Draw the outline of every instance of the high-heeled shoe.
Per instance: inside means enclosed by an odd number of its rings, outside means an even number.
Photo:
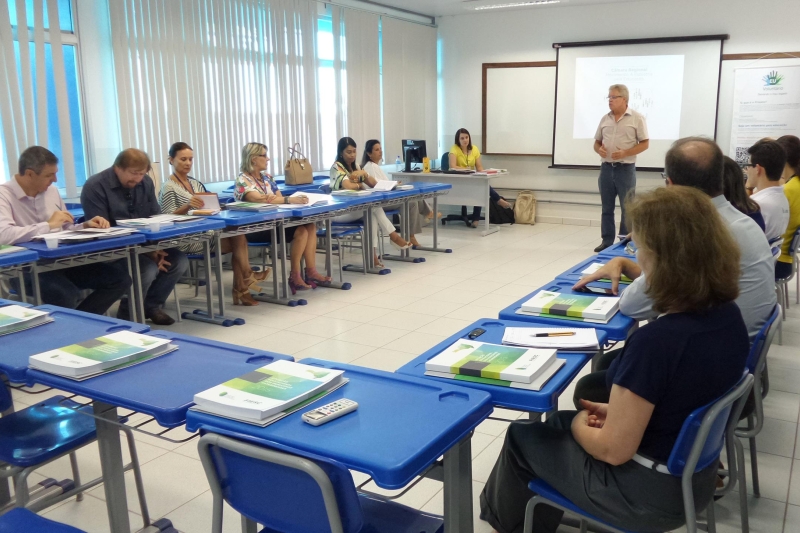
[[[233,305],[254,306],[259,305],[259,302],[254,299],[249,289],[239,290],[234,288],[232,292],[233,300]]]
[[[306,284],[299,272],[291,271],[288,282],[291,291],[293,295],[298,291],[302,291],[311,289],[316,287]]]
[[[310,268],[306,267],[305,270],[305,278],[306,282],[313,286],[315,289],[317,285],[325,285],[331,282],[331,278],[326,276],[322,276],[315,268]]]
[[[261,288],[258,283],[266,280],[271,272],[271,268],[266,268],[265,270],[258,272],[251,271],[249,275],[243,279],[243,284],[249,289],[261,292]]]

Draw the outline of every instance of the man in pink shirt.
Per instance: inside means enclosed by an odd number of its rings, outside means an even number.
[[[58,168],[58,158],[46,148],[34,146],[26,149],[19,158],[19,173],[10,180],[0,185],[0,244],[14,244],[30,241],[34,236],[60,231],[84,227],[95,228],[108,228],[110,223],[101,217],[96,217],[82,224],[75,224],[72,216],[66,208],[55,185]],[[124,270],[115,268],[110,263],[97,263],[41,274],[39,278],[42,299],[45,303],[103,315],[110,306],[128,290],[132,281]],[[80,291],[89,288],[93,292],[79,303]],[[31,279],[26,274],[26,286],[30,285]]]

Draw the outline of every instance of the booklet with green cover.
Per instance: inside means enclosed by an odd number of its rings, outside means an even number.
[[[520,311],[524,314],[530,314],[536,316],[543,316],[559,318],[568,318],[590,322],[597,322],[606,323],[612,318],[619,308],[619,297],[606,297],[587,295],[568,294],[542,290],[537,293],[530,299],[522,304]]]
[[[35,369],[67,377],[76,378],[97,373],[121,366],[132,361],[162,354],[175,349],[168,340],[126,331],[119,331],[104,336],[30,356],[29,366]]]
[[[10,245],[6,245],[0,244],[0,254],[1,254],[13,253],[28,250],[26,249],[27,248]]]
[[[239,201],[226,204],[226,209],[236,211],[236,210],[247,211],[263,211],[271,209],[277,209],[277,205],[265,203],[251,202],[244,202]]]
[[[53,321],[47,312],[40,311],[32,308],[28,308],[16,305],[0,306],[0,335],[9,334],[27,329]]]
[[[277,413],[285,410],[323,391],[335,387],[342,379],[343,371],[311,366],[284,360],[278,360],[265,366],[194,395],[194,401],[201,410],[209,413],[246,421],[261,421]]]
[[[484,343],[467,339],[460,339],[443,351],[425,363],[425,370],[524,383],[531,383],[556,357],[556,349],[537,349]]]
[[[566,360],[557,358],[552,362],[530,383],[524,383],[512,381],[487,378],[456,374],[445,372],[429,371],[425,371],[425,375],[429,376],[483,384],[502,387],[514,388],[533,391],[540,391],[552,377],[566,364]]]

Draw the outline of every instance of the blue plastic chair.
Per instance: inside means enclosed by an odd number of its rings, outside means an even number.
[[[363,264],[366,264],[367,260],[363,243],[363,225],[355,223],[341,223],[331,222],[331,233],[330,237],[336,241],[336,245],[334,255],[338,256],[338,261],[339,283],[343,282],[343,255],[344,249],[342,241],[348,239],[355,241],[358,235],[362,244],[361,248]],[[317,230],[317,238],[323,239],[327,239],[327,233],[325,229]]]
[[[785,320],[785,312],[788,307],[789,299],[788,283],[797,275],[798,259],[796,254],[800,245],[800,228],[797,229],[793,237],[789,249],[789,254],[793,260],[791,264],[792,268],[790,274],[784,278],[776,278],[775,282],[776,286],[776,292],[778,304],[782,308],[783,312],[782,318]],[[782,323],[779,329],[779,344],[782,345]],[[798,295],[800,298],[800,277],[798,283]]]
[[[357,493],[351,473],[340,463],[307,454],[302,455],[287,447],[268,448],[254,445],[209,432],[200,439],[199,446],[200,457],[211,487],[213,498],[212,533],[222,533],[223,500],[227,502],[242,515],[242,530],[255,531],[255,522],[266,526],[260,533],[439,533],[444,530],[442,517],[421,512],[396,503]]]
[[[87,533],[82,530],[41,517],[30,511],[25,509],[15,508],[0,517],[0,533],[21,533],[25,532],[46,533]]]
[[[762,327],[752,343],[746,366],[748,370],[754,377],[752,393],[754,399],[752,412],[746,413],[747,425],[743,428],[739,427],[735,429],[738,467],[738,476],[742,529],[742,533],[747,533],[749,529],[749,519],[748,515],[746,471],[744,460],[744,452],[741,439],[749,439],[753,492],[756,497],[760,497],[760,491],[758,473],[756,437],[763,428],[764,415],[763,408],[763,400],[768,393],[769,387],[766,358],[776,332],[775,324],[780,324],[781,306],[777,304],[768,320]]]
[[[729,475],[731,480],[726,490],[732,490],[735,484],[736,474],[735,444],[738,440],[734,433],[741,412],[753,383],[753,375],[745,369],[745,374],[737,384],[721,398],[693,411],[684,423],[667,462],[667,467],[671,475],[681,478],[687,533],[696,533],[698,529],[692,484],[693,474],[719,462],[722,449],[726,448],[729,465]],[[619,528],[582,510],[540,478],[529,482],[528,488],[536,494],[527,504],[523,533],[531,532],[535,506],[543,503],[576,515],[581,519],[581,533],[586,533],[588,523],[616,533],[633,533]],[[713,500],[707,507],[708,531],[715,531]]]
[[[0,418],[0,478],[14,478],[16,505],[37,511],[76,495],[79,501],[83,492],[103,482],[102,477],[81,484],[75,453],[76,450],[96,440],[96,428],[90,405],[82,406],[62,396],[55,396],[20,411],[11,413]],[[28,477],[35,469],[69,454],[75,486],[56,496],[31,500],[27,482]],[[125,466],[125,470],[133,470],[145,528],[150,522],[136,449],[132,431],[128,428],[121,426],[126,435],[132,462]],[[12,398],[7,388],[0,383],[0,412],[5,412],[13,406]]]

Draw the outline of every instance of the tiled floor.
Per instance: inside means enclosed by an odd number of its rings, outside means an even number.
[[[422,252],[428,261],[418,264],[388,262],[393,274],[386,276],[346,275],[354,287],[349,291],[320,289],[303,294],[309,305],[290,309],[263,303],[256,308],[228,307],[228,315],[246,318],[247,325],[225,328],[184,321],[169,329],[199,336],[290,354],[297,358],[318,357],[392,371],[421,352],[479,318],[496,316],[499,310],[593,253],[591,249],[599,243],[599,228],[540,224],[533,226],[504,226],[500,232],[486,237],[461,225],[449,226],[440,233],[442,244],[453,249],[453,254]],[[800,532],[800,457],[796,446],[800,403],[800,305],[787,312],[782,346],[773,345],[769,358],[771,390],[766,402],[766,424],[757,441],[762,498],[750,498],[750,525],[752,533]],[[196,439],[179,446],[142,435],[136,438],[152,517],[167,516],[182,533],[204,533],[210,531],[211,497],[196,451]],[[507,423],[488,420],[478,427],[472,442],[475,502],[501,449]],[[48,510],[46,516],[97,533],[108,531],[102,486],[89,493],[83,502],[68,501]],[[398,501],[431,512],[442,513],[442,492],[440,483],[425,479]],[[717,503],[718,532],[740,531],[738,497],[734,494]],[[100,473],[95,445],[79,453],[82,472],[86,478]],[[43,467],[32,479],[36,483],[42,476],[69,477],[68,463],[60,462]],[[139,528],[141,524],[132,481],[128,487],[132,527]],[[229,508],[223,528],[227,532],[240,531],[239,519]],[[14,393],[19,406],[39,401],[42,397]],[[572,392],[569,388],[562,397],[561,408],[570,409]],[[488,532],[492,529],[476,518],[475,532]],[[517,412],[502,411],[504,418],[516,418]],[[430,227],[421,240],[430,242]],[[182,292],[187,298],[194,293],[185,288]]]

